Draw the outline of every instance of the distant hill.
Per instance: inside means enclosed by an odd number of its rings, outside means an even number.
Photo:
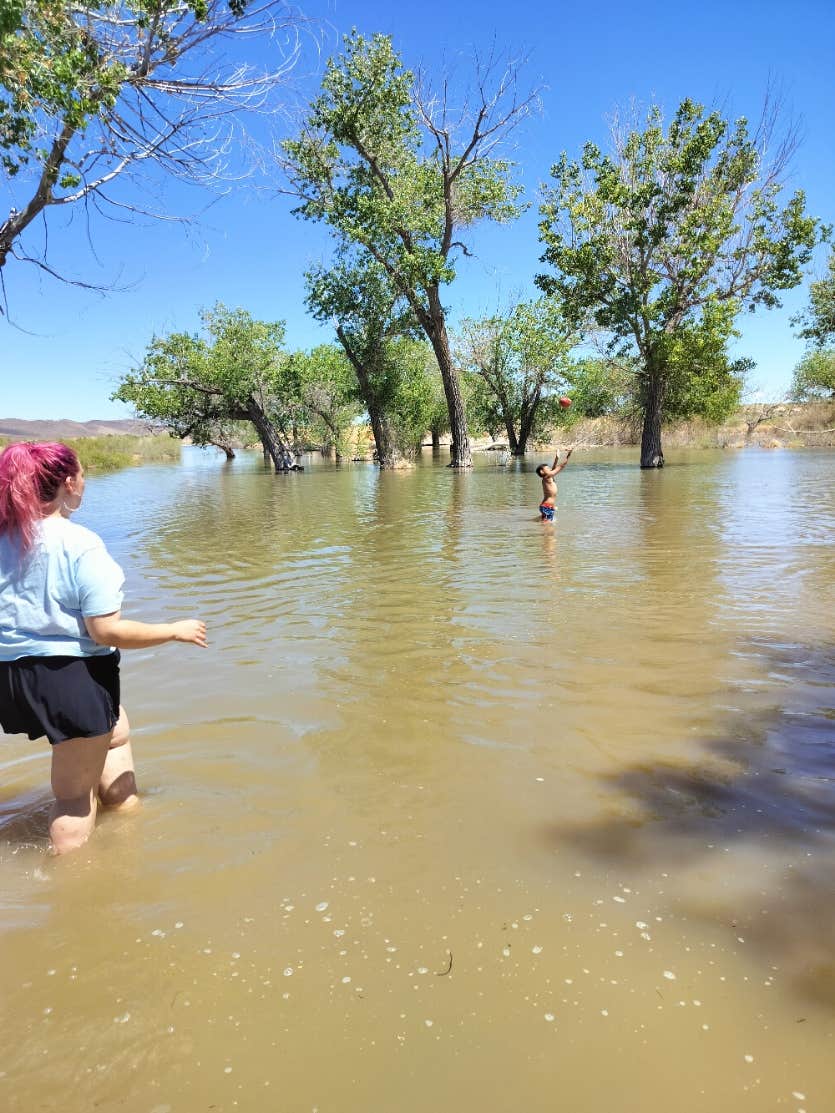
[[[82,422],[61,419],[34,421],[9,418],[0,420],[0,436],[21,440],[56,440],[109,435],[149,435],[162,429],[153,430],[146,422],[133,419],[107,420],[94,420]]]

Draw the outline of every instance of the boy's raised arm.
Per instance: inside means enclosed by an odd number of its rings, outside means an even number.
[[[567,463],[569,458],[573,451],[573,447],[567,450],[565,458],[562,463],[557,466],[557,461],[559,454],[557,452],[557,459],[555,457],[553,474],[557,474],[563,470]]]

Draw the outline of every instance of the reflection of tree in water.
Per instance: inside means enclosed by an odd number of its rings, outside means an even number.
[[[240,570],[248,565],[261,569],[279,566],[282,559],[309,548],[315,538],[317,518],[303,512],[308,499],[310,476],[297,474],[275,476],[258,469],[245,470],[234,465],[220,467],[184,477],[182,485],[159,511],[157,527],[143,538],[144,547],[154,563],[175,572],[196,574],[229,567]],[[189,568],[183,568],[184,556],[189,560]]]
[[[616,468],[594,467],[576,473],[574,499],[560,516],[557,528],[561,573],[558,603],[554,616],[554,636],[564,648],[558,660],[560,681],[566,686],[578,738],[593,740],[613,761],[628,760],[633,753],[673,753],[687,746],[693,730],[710,724],[714,706],[728,691],[727,658],[733,639],[720,620],[725,601],[716,588],[716,572],[723,558],[710,520],[715,507],[700,475],[672,466],[663,471],[627,472]],[[582,704],[575,697],[576,691],[585,694]]]
[[[702,756],[689,764],[637,763],[604,778],[607,784],[639,804],[642,818],[609,818],[571,826],[554,825],[548,839],[572,844],[605,862],[636,869],[673,868],[698,874],[708,871],[709,892],[678,899],[677,910],[688,918],[723,923],[761,952],[763,960],[789,972],[798,988],[811,998],[832,1007],[835,1002],[835,856],[835,749],[832,706],[835,693],[835,657],[831,649],[796,645],[779,648],[751,643],[736,646],[746,656],[756,655],[765,678],[776,673],[787,680],[778,705],[754,715],[743,708],[727,708],[715,730],[701,742]],[[730,870],[730,896],[720,877]],[[740,895],[740,888],[748,882],[749,891]]]
[[[457,476],[438,469],[439,475],[417,476],[412,472],[387,471],[373,474],[373,481],[355,493],[352,553],[344,569],[339,635],[348,649],[345,658],[328,677],[329,700],[340,707],[340,723],[335,729],[317,732],[309,743],[338,780],[369,770],[380,775],[380,793],[389,794],[395,779],[434,778],[454,730],[449,693],[460,670],[452,633],[454,615],[458,607],[453,562],[459,503]]]
[[[671,619],[688,620],[684,630],[703,623],[723,605],[717,595],[717,574],[723,558],[715,525],[720,506],[715,471],[698,465],[687,465],[679,468],[669,467],[664,473],[643,471],[640,475],[637,490],[637,530],[634,553],[642,575],[640,592],[649,609],[654,610],[662,624]]]

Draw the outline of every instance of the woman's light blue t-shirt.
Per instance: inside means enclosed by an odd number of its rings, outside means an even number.
[[[124,574],[95,533],[62,517],[52,516],[41,520],[32,550],[21,559],[17,541],[6,534],[0,536],[0,661],[9,661],[25,656],[89,656],[111,653],[111,648],[97,644],[88,635],[83,618],[114,613],[121,609]]]

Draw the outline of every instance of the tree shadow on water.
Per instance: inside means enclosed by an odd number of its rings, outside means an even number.
[[[806,998],[830,1009],[835,1006],[835,683],[835,655],[830,648],[750,644],[742,649],[765,667],[771,692],[779,690],[778,705],[752,713],[730,706],[721,732],[702,742],[704,758],[693,763],[637,763],[605,777],[606,787],[632,802],[629,815],[603,818],[577,824],[553,824],[545,831],[548,844],[568,844],[597,861],[639,874],[663,870],[669,875],[667,890],[679,917],[727,926],[735,938],[741,930],[748,949],[755,948],[763,961],[778,968]]]

